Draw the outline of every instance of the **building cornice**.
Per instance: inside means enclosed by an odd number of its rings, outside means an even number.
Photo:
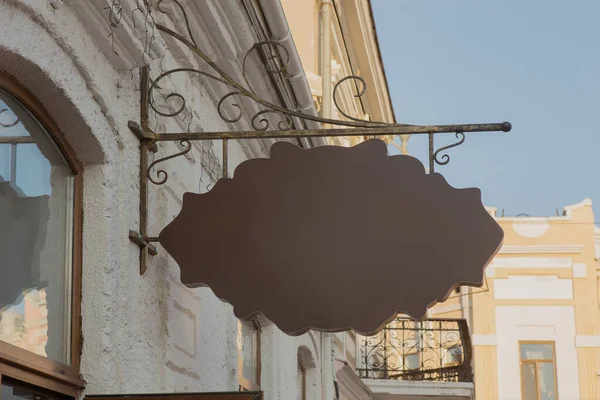
[[[498,254],[578,254],[582,253],[584,249],[584,245],[503,245]]]
[[[364,381],[376,397],[379,393],[387,395],[391,399],[393,395],[400,396],[397,398],[411,398],[411,396],[420,396],[417,398],[427,398],[431,397],[447,399],[456,398],[473,398],[474,394],[474,387],[473,383],[463,382],[447,382],[425,381],[407,381],[385,380],[368,379]]]
[[[343,398],[350,400],[372,400],[372,393],[369,389],[358,376],[350,366],[346,365],[338,371],[336,375],[338,384],[338,388],[341,395],[343,392]]]
[[[386,72],[379,41],[377,31],[374,15],[372,4],[371,0],[367,0],[370,18],[372,30],[374,38],[374,44],[381,68],[382,77],[387,95],[387,101],[389,105],[392,118],[392,122],[397,123],[394,109],[390,91]]]

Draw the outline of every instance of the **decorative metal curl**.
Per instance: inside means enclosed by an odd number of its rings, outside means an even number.
[[[158,185],[162,185],[167,182],[168,178],[168,174],[164,169],[160,169],[156,172],[156,176],[158,179],[153,178],[151,173],[153,167],[159,163],[181,156],[186,154],[190,152],[192,147],[190,141],[186,139],[180,140],[180,145],[184,147],[184,150],[174,154],[156,160],[149,165],[147,171],[147,177],[153,184]]]
[[[444,165],[448,164],[450,160],[450,156],[446,154],[442,154],[441,158],[438,158],[439,153],[458,146],[465,142],[465,136],[463,132],[456,132],[455,136],[460,140],[450,145],[448,145],[440,148],[434,152],[433,156],[433,160],[439,165]]]
[[[0,127],[5,128],[10,128],[16,126],[20,121],[20,120],[17,115],[16,118],[17,119],[13,122],[6,124],[0,121]],[[2,109],[0,109],[0,114],[4,113],[5,112],[10,110],[6,108]]]
[[[350,75],[339,80],[335,85],[333,91],[333,101],[335,106],[339,113],[350,120],[364,122],[364,120],[357,118],[353,117],[343,110],[339,104],[337,98],[339,86],[346,81],[351,80],[355,81],[358,93],[353,97],[359,98],[363,96],[366,91],[367,87],[366,83],[363,78],[355,75]],[[360,82],[360,87],[358,83],[356,82]]]
[[[247,66],[246,64],[249,57],[253,52],[266,45],[268,53],[263,63],[268,72],[272,74],[280,74],[285,72],[289,66],[290,56],[288,49],[280,43],[272,40],[256,42],[246,53],[243,59],[242,66],[243,75],[248,89],[251,88],[247,75]],[[277,47],[278,49],[283,50],[284,58],[278,52],[274,52],[271,46]]]
[[[350,75],[341,79],[334,85],[333,94],[333,101],[336,108],[338,112],[346,118],[352,121],[359,122],[365,122],[369,123],[373,127],[395,125],[386,122],[368,121],[359,118],[353,117],[340,106],[337,99],[338,95],[338,91],[341,86],[341,84],[349,80],[355,81],[355,85],[358,93],[353,96],[356,98],[361,98],[365,94],[367,89],[367,85],[364,79],[359,76],[355,75]]]
[[[183,16],[186,26],[187,31],[189,38],[194,45],[197,46],[197,44],[191,30],[188,18],[187,13],[181,3],[177,0],[169,0],[175,3],[178,7],[183,15]],[[166,11],[160,8],[161,4],[161,3],[166,0],[158,0],[156,7],[158,11],[164,14],[168,14]]]
[[[285,118],[277,123],[277,125],[279,130],[284,131],[292,129],[293,125],[293,121],[291,117],[284,113],[278,111],[272,110],[262,110],[254,115],[251,121],[253,129],[257,131],[266,131],[270,128],[271,122],[266,118],[259,118],[263,115],[268,114],[276,114],[280,115]],[[257,123],[261,123],[260,127]]]
[[[231,86],[227,81],[209,73],[192,68],[177,68],[163,73],[153,80],[149,88],[149,104],[153,111],[164,117],[175,117],[184,111],[186,107],[186,100],[182,95],[176,92],[173,92],[164,97],[165,102],[169,103],[169,99],[174,98],[178,99],[181,103],[178,109],[172,112],[165,112],[158,109],[155,104],[153,94],[154,90],[160,87],[158,83],[166,77],[176,73],[183,72],[198,74],[209,78],[227,85]]]
[[[225,121],[230,123],[234,123],[238,121],[242,118],[242,110],[241,106],[237,103],[232,103],[231,106],[237,108],[237,116],[230,118],[225,115],[224,106],[225,101],[229,98],[235,96],[244,96],[244,94],[237,91],[227,93],[227,94],[221,98],[217,105],[217,111],[220,117]]]

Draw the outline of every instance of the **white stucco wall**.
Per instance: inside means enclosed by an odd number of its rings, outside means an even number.
[[[105,36],[108,25],[106,14],[93,25],[82,16],[81,4],[72,7],[60,1],[23,0],[0,1],[0,68],[15,76],[41,100],[60,126],[84,165],[84,217],[82,321],[83,343],[81,373],[87,383],[86,394],[213,391],[237,390],[236,320],[229,305],[216,298],[209,288],[187,289],[179,281],[179,268],[164,251],[152,259],[145,276],[139,274],[139,248],[128,239],[128,231],[139,227],[138,214],[139,198],[138,183],[139,142],[126,126],[129,120],[139,121],[138,72],[122,66],[139,64],[142,57],[130,43],[130,59],[123,63],[110,52],[110,40]],[[305,346],[311,350],[316,363],[312,369],[310,393],[320,399],[320,376],[319,335],[306,334],[298,338],[287,337],[272,325],[264,327],[262,339],[262,387],[268,400],[295,398],[298,346]],[[163,188],[150,185],[149,232],[154,236],[179,212],[181,195],[186,191],[206,190],[211,172],[218,176],[221,167],[208,159],[210,143],[196,144],[191,157],[172,160],[163,166],[169,173],[169,181]],[[204,88],[189,100],[195,112],[193,121],[195,129],[228,130],[215,112],[211,90]],[[246,48],[254,40],[251,30],[243,26],[243,9],[236,1],[227,12],[215,10],[221,19],[231,19],[240,28],[226,45],[234,49],[228,57],[238,57],[237,51]],[[263,155],[268,147],[255,143],[230,143],[230,170],[246,158]],[[165,52],[162,65],[176,66],[182,55]],[[158,128],[176,130],[188,125],[189,120],[171,122]],[[157,157],[177,151],[176,144],[161,144]],[[180,87],[191,87],[189,77],[176,77],[173,82]],[[200,31],[199,36],[218,37],[215,24],[207,24],[212,31]],[[209,49],[219,57],[231,48]],[[101,11],[105,1],[89,0]],[[202,260],[202,249],[199,243],[197,256]],[[208,39],[206,45],[218,43]],[[128,9],[124,19],[132,15]],[[217,156],[219,144],[214,142]],[[164,51],[159,44],[155,51]]]

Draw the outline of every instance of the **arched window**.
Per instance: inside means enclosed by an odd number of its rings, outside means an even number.
[[[55,388],[47,383],[48,379],[58,381],[71,381],[79,377],[81,279],[81,192],[82,186],[81,167],[52,119],[33,95],[10,77],[0,72],[0,372],[3,384],[5,379],[20,379],[36,385]],[[42,378],[38,381],[29,373],[20,373],[20,366],[39,371]],[[10,362],[12,373],[6,373]]]
[[[299,346],[297,354],[297,375],[296,396],[297,400],[305,400],[315,398],[316,396],[315,390],[316,386],[316,377],[315,373],[316,371],[315,367],[316,367],[314,358],[310,350],[305,346]]]

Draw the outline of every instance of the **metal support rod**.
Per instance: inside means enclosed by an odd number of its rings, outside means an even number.
[[[146,238],[147,234],[148,214],[148,180],[147,176],[148,160],[148,154],[149,150],[147,141],[141,141],[140,148],[140,169],[139,174],[140,196],[140,203],[139,207],[140,215],[140,229],[139,233],[142,238]],[[141,100],[141,107],[140,111],[142,132],[148,129],[148,109],[149,75],[148,66],[141,67],[141,80],[140,84]],[[143,244],[140,248],[140,274],[144,274],[147,270],[148,254],[148,246]]]
[[[149,86],[148,67],[143,67],[141,73],[141,106],[141,126],[133,121],[129,121],[129,127],[140,140],[140,232],[130,232],[130,239],[140,246],[140,273],[144,274],[147,268],[148,254],[157,255],[158,249],[151,243],[159,241],[157,237],[148,237],[148,152],[157,150],[156,143],[160,141],[184,141],[223,140],[223,177],[228,177],[228,158],[229,154],[228,139],[300,138],[305,137],[364,136],[376,137],[381,136],[411,134],[427,134],[429,141],[429,170],[432,174],[435,170],[436,156],[434,141],[435,134],[450,133],[460,133],[463,137],[458,143],[439,149],[438,152],[457,145],[464,141],[463,132],[495,132],[500,131],[509,132],[512,127],[509,122],[484,124],[444,125],[418,126],[414,125],[391,125],[363,128],[343,128],[303,130],[245,131],[175,133],[155,133],[148,128]],[[170,156],[165,159],[174,157]]]
[[[226,138],[222,140],[222,144],[223,158],[222,165],[223,177],[228,179],[228,139]]]
[[[429,173],[434,173],[435,171],[435,163],[434,159],[435,155],[434,142],[434,135],[433,133],[429,133],[428,137],[429,147],[429,153],[428,151],[429,157]]]
[[[130,240],[137,244],[141,249],[146,248],[150,255],[158,255],[158,251],[157,247],[151,244],[151,242],[158,242],[158,238],[148,238],[144,237],[135,231],[130,231],[129,236]]]
[[[157,134],[146,129],[142,133],[146,139],[158,141],[176,141],[184,139],[191,140],[243,139],[293,138],[310,137],[366,136],[382,136],[406,134],[434,134],[464,132],[509,132],[513,126],[508,122],[502,123],[480,124],[446,125],[419,126],[415,125],[398,125],[362,128],[343,128],[304,130],[282,130],[260,131],[235,131],[213,132],[167,133]]]

